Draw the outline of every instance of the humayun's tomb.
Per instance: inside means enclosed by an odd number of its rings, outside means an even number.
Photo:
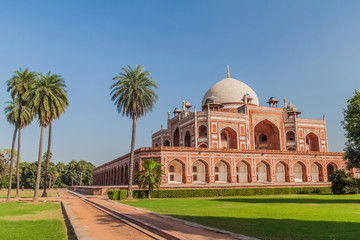
[[[301,113],[297,107],[284,99],[284,107],[279,107],[277,98],[271,97],[268,101],[268,106],[260,106],[256,93],[246,84],[238,80],[231,78],[229,72],[226,78],[216,83],[206,92],[202,101],[200,112],[188,102],[184,101],[181,108],[175,108],[172,115],[168,112],[167,128],[156,132],[152,134],[152,147],[136,149],[135,153],[134,172],[139,171],[142,161],[152,158],[162,163],[165,175],[162,179],[162,184],[169,185],[179,184],[189,186],[203,184],[207,185],[227,183],[231,185],[270,183],[298,183],[302,182],[311,183],[327,182],[331,174],[337,169],[345,168],[342,152],[328,152],[328,143],[325,117],[321,119],[307,119],[298,117]],[[120,185],[127,184],[128,178],[130,153],[97,167],[94,171],[94,185]]]

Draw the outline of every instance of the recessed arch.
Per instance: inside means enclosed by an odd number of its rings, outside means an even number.
[[[199,138],[203,137],[207,137],[207,127],[204,125],[200,125],[202,126],[199,126],[198,130],[199,134]]]
[[[242,183],[246,183],[251,182],[251,168],[250,164],[246,161],[245,160],[241,160],[236,166],[237,178],[237,182]]]
[[[125,180],[123,179],[125,179],[124,168],[125,167],[121,166],[121,184],[125,184]]]
[[[183,183],[184,181],[184,175],[185,169],[184,165],[180,160],[176,159],[172,160],[171,160],[168,165],[168,182],[171,183]]]
[[[229,164],[225,161],[224,160],[220,160],[216,162],[215,167],[215,182],[220,183],[224,183],[229,182],[229,178],[230,168]]]
[[[136,177],[135,177],[137,172],[141,171],[140,170],[139,162],[137,160],[134,165],[134,173],[133,182],[136,183],[137,183]]]
[[[306,147],[308,151],[319,151],[319,139],[317,135],[314,133],[312,132],[306,135]]]
[[[265,161],[260,161],[257,165],[257,181],[260,182],[271,182],[271,178],[270,165]]]
[[[185,135],[184,136],[184,143],[185,147],[191,147],[191,135],[189,131],[186,131]]]
[[[159,147],[159,144],[157,143],[156,142],[155,147]]]
[[[275,124],[270,121],[266,119],[256,124],[255,128],[254,126],[255,149],[260,149],[277,150],[281,150],[280,145],[280,133],[278,128]]]
[[[285,162],[281,161],[277,163],[275,167],[276,177],[276,181],[279,182],[289,182],[289,169],[288,165]]]
[[[294,181],[297,182],[306,182],[307,180],[306,172],[306,168],[305,164],[299,161],[294,164]]]
[[[125,184],[128,184],[129,182],[129,171],[127,163],[125,166]]]
[[[232,149],[236,149],[238,148],[237,143],[237,133],[233,128],[229,127],[224,127],[220,132],[220,136],[221,142],[220,140],[221,148]]]
[[[205,144],[203,143],[199,145],[199,148],[205,148],[209,147]]]
[[[174,132],[173,137],[173,146],[178,147],[179,147],[180,143],[180,138],[179,129],[178,126]]]
[[[311,176],[312,182],[323,182],[323,172],[322,165],[320,163],[316,162],[315,162],[311,164]]]
[[[192,171],[193,183],[204,183],[208,182],[208,164],[205,162],[199,159],[200,160],[196,160],[192,165]]]
[[[170,146],[170,141],[169,140],[165,140],[163,143],[163,146]]]
[[[330,181],[331,174],[332,175],[333,175],[337,169],[338,169],[336,164],[332,162],[331,162],[327,164],[327,169],[328,181]]]

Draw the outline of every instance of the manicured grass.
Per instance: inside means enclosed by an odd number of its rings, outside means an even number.
[[[138,199],[131,201],[122,201],[120,202],[133,206],[142,208],[159,213],[217,228],[262,239],[355,239],[360,239],[360,195],[337,195],[290,195],[237,197],[178,199]]]
[[[33,198],[34,194],[34,190],[32,189],[24,189],[24,191],[20,190],[20,197],[23,198]],[[55,189],[50,189],[46,191],[48,192],[47,193],[48,197],[56,197],[57,195],[57,190]],[[0,198],[6,198],[7,196],[7,189],[4,189],[0,190]],[[16,189],[12,189],[11,192],[11,198],[15,198],[14,197],[16,193]],[[39,197],[41,197],[42,193],[42,189],[40,189],[39,193]]]
[[[61,211],[60,203],[39,203],[17,202],[9,202],[7,203],[0,203],[0,239],[25,239],[29,240],[52,239],[66,240],[67,239],[66,229]]]

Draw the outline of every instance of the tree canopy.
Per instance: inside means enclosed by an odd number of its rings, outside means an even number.
[[[344,119],[341,123],[346,131],[345,137],[346,135],[347,140],[345,144],[345,158],[347,165],[348,169],[355,168],[360,168],[360,91],[355,90],[354,94],[351,98],[347,99],[347,106],[343,113],[344,115]]]

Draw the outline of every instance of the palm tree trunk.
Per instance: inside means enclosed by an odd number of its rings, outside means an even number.
[[[136,116],[133,116],[133,122],[132,135],[131,148],[130,161],[129,168],[128,185],[128,192],[127,197],[128,199],[132,199],[132,184],[133,174],[134,156],[135,136],[136,134],[136,120],[137,120]]]
[[[49,127],[48,144],[46,159],[45,164],[46,164],[45,168],[44,185],[44,190],[42,196],[43,197],[47,197],[47,191],[46,193],[47,186],[48,172],[48,168],[50,159],[51,145],[52,129],[52,125],[50,121]]]
[[[10,201],[11,191],[12,179],[13,165],[13,161],[15,145],[17,131],[18,129],[16,125],[15,124],[15,128],[13,136],[12,146],[10,158],[10,162],[9,177],[9,183],[7,197],[7,201]]]
[[[21,128],[19,128],[18,131],[18,142],[17,159],[17,168],[16,173],[17,185],[15,198],[21,197],[20,196],[19,191],[20,185],[19,187],[20,183],[19,169],[20,167],[20,149],[21,133]]]
[[[41,166],[42,148],[43,140],[44,126],[41,126],[41,130],[39,146],[38,159],[38,165],[36,181],[34,195],[33,201],[35,202],[38,201],[38,196],[40,183],[41,171]]]
[[[149,183],[148,190],[148,199],[152,198],[151,197],[150,189],[150,185]]]

